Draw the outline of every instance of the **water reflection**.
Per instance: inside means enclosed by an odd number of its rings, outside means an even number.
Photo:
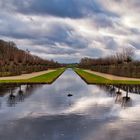
[[[130,85],[100,85],[100,88],[104,89],[107,93],[108,91],[108,93],[110,97],[114,97],[115,99],[115,103],[117,104],[121,104],[122,107],[128,107],[132,106],[132,100],[130,96],[130,94],[139,94],[139,92],[140,86],[136,85],[138,86],[132,85],[134,86]],[[134,91],[136,92],[133,92]]]
[[[8,98],[7,101],[8,106],[11,107],[15,106],[18,102],[23,102],[25,98],[26,98],[33,94],[35,90],[36,90],[44,86],[45,85],[38,84],[40,85],[34,84],[28,84],[26,85],[0,85],[0,87],[3,87],[1,91],[1,97],[5,96],[3,95],[8,95],[7,98]],[[123,85],[97,85],[98,87],[106,92],[107,92],[109,97],[114,97],[115,99],[115,103],[119,103],[123,105],[121,106],[128,106],[126,105],[130,102],[132,101],[130,95],[129,97],[129,93],[138,94],[140,94],[140,86],[136,85],[127,85],[129,86]],[[72,90],[78,91],[78,88],[81,88],[79,87],[71,87],[72,83],[70,86],[68,85],[71,90],[71,92],[66,89],[65,90],[64,92],[68,94],[66,95],[69,97],[73,97]],[[71,105],[71,99],[69,98],[69,105]],[[123,90],[123,95],[122,93]],[[66,84],[65,86],[67,86]]]
[[[72,70],[68,70],[51,85],[5,85],[5,89],[3,90],[3,94],[0,98],[1,105],[0,112],[0,140],[12,140],[10,139],[18,140],[47,140],[45,139],[54,140],[105,140],[120,139],[118,140],[132,139],[137,140],[140,136],[139,132],[140,128],[140,122],[139,124],[140,115],[139,111],[140,107],[139,85],[126,87],[125,85],[88,85],[83,81]],[[130,100],[125,100],[124,96],[125,97],[130,97]]]
[[[1,96],[0,96],[2,100],[4,97],[4,100],[6,96],[7,100],[7,103],[8,107],[15,107],[15,106],[19,101],[19,103],[24,101],[27,98],[34,93],[34,91],[42,86],[41,84],[37,85],[36,84],[32,85],[34,84],[20,85],[16,85],[18,84],[13,85],[9,84],[10,85],[6,84],[2,84],[1,86],[0,84],[1,93],[0,91]],[[2,104],[2,102],[0,102],[1,106]]]

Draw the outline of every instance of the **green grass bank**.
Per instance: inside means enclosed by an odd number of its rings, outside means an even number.
[[[65,70],[65,68],[58,68],[60,69],[56,69],[55,71],[44,74],[39,76],[24,80],[20,79],[22,80],[0,80],[0,84],[4,84],[13,83],[17,84],[17,83],[21,84],[25,84],[29,83],[33,84],[36,83],[41,84],[45,83],[43,84],[47,83],[45,84],[50,84],[54,82]]]
[[[140,81],[136,81],[130,80],[131,81],[127,80],[110,80],[100,76],[93,74],[87,72],[81,69],[75,68],[73,70],[88,84],[120,84],[135,85],[140,85]]]

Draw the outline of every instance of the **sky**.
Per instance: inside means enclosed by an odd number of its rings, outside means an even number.
[[[80,59],[84,57],[89,57],[93,58],[104,57],[114,54],[118,51],[122,51],[122,48],[130,47],[135,50],[135,58],[140,60],[140,0],[0,0],[0,39],[3,39],[7,41],[13,41],[17,44],[18,48],[26,50],[27,48],[33,54],[41,57],[47,59],[53,59],[56,61],[63,63],[72,63],[79,62]]]

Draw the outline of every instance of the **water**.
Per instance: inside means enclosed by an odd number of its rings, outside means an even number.
[[[92,85],[88,85],[77,75],[70,69],[67,69],[52,85],[23,85],[20,87],[15,86],[11,88],[7,87],[6,90],[1,88],[0,92],[0,140],[113,140],[140,140],[140,96],[137,94],[129,94],[132,100],[122,106],[122,102],[121,97],[116,98],[116,94],[109,92],[108,87],[104,86]],[[124,91],[121,92],[123,97],[125,95]],[[67,95],[71,94],[74,96],[68,97]],[[11,92],[13,94],[8,94]]]

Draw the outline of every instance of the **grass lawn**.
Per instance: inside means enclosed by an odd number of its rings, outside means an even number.
[[[131,84],[132,86],[132,84],[136,85],[140,84],[140,81],[134,81],[120,80],[110,80],[100,76],[93,74],[87,72],[81,69],[75,68],[73,69],[86,83],[91,84]]]
[[[43,83],[41,84],[46,83],[51,84],[53,82],[65,71],[65,68],[58,68],[60,69],[56,69],[55,71],[44,74],[39,76],[24,80],[20,79],[22,80],[0,80],[0,82],[1,84],[6,83],[18,83],[22,84],[26,83],[24,84],[29,83]]]

